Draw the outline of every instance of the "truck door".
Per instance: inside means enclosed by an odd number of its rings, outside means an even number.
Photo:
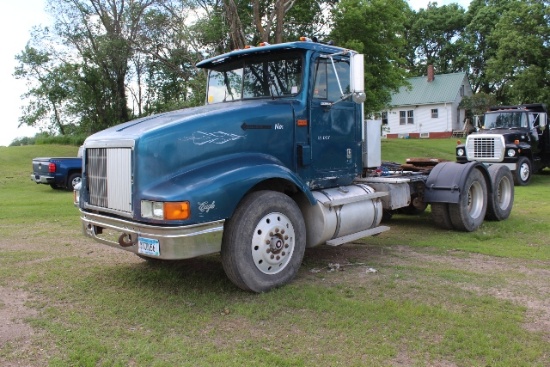
[[[357,122],[361,115],[359,105],[353,102],[350,96],[350,57],[338,56],[331,57],[319,57],[315,63],[313,75],[314,79],[310,110],[311,134],[312,164],[314,179],[320,187],[349,184],[356,175],[357,161],[361,159],[361,127]]]

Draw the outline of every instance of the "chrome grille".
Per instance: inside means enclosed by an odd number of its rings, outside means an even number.
[[[505,147],[503,137],[499,135],[479,136],[469,136],[466,144],[467,156],[469,160],[474,160],[496,162],[502,161],[504,157],[504,149]]]
[[[474,139],[474,158],[494,158],[495,153],[494,150],[494,139],[486,138],[479,139]]]
[[[88,184],[89,196],[89,205],[108,209],[119,212],[128,213],[132,212],[131,200],[132,186],[131,156],[132,150],[129,148],[89,148],[86,152],[87,161],[86,172]]]

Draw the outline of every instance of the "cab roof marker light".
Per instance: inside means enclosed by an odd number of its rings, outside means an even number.
[[[261,46],[266,46],[271,44],[268,42],[262,42],[258,45]]]
[[[312,42],[312,39],[303,36],[299,38],[300,41],[307,42]]]

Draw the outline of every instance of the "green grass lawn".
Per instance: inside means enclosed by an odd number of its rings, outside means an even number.
[[[75,156],[78,147],[56,146],[0,147],[0,294],[19,293],[29,314],[24,321],[33,327],[33,332],[0,344],[0,365],[59,366],[515,366],[550,366],[550,289],[550,232],[547,221],[550,214],[550,171],[534,177],[530,186],[516,187],[514,208],[508,221],[484,223],[477,232],[467,233],[442,230],[431,225],[430,211],[414,216],[395,215],[389,223],[391,231],[335,248],[324,246],[308,249],[298,276],[292,284],[265,294],[250,294],[237,289],[224,275],[218,255],[152,267],[132,254],[100,245],[82,235],[77,209],[72,205],[72,193],[30,182],[31,159],[36,156]],[[398,139],[382,141],[383,160],[402,162],[408,157],[437,157],[453,160],[455,140]],[[10,302],[0,299],[0,311],[8,311]]]

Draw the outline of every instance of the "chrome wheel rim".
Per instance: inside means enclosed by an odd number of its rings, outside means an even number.
[[[265,274],[275,274],[283,270],[290,263],[295,246],[295,232],[291,220],[285,215],[278,212],[274,212],[266,215],[259,221],[254,231],[251,247],[252,255],[254,263],[258,270]]]

